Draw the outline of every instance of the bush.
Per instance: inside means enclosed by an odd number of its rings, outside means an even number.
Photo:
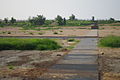
[[[7,33],[3,31],[2,33],[4,34]]]
[[[66,25],[66,19],[61,17],[60,15],[57,15],[57,18],[55,18],[56,21],[59,26],[64,25]]]
[[[45,22],[46,18],[42,15],[37,15],[37,17],[33,17],[32,19],[29,19],[29,22],[34,25],[41,25],[45,24]]]
[[[42,32],[37,33],[40,35],[41,35],[45,34]]]
[[[8,68],[13,70],[14,68],[15,67],[11,65],[9,66],[8,67]]]
[[[60,44],[59,46],[58,43],[53,40],[49,39],[24,39],[10,38],[1,38],[0,41],[0,50],[55,50],[61,48]]]
[[[11,32],[8,32],[8,34],[11,34]]]
[[[33,35],[35,35],[31,32],[28,34]]]
[[[62,32],[64,31],[59,31]]]
[[[1,20],[0,23],[0,27],[4,27],[4,24]]]
[[[102,38],[99,43],[100,46],[105,47],[120,48],[120,36],[107,36],[109,37]]]
[[[54,32],[54,34],[58,34],[58,32]]]
[[[76,40],[74,39],[68,39],[68,42],[72,42]]]

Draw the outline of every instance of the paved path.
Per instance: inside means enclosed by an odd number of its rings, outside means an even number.
[[[76,47],[67,55],[55,65],[50,68],[49,71],[42,75],[40,79],[38,80],[98,80],[98,70],[97,55],[97,38],[83,38],[77,46],[76,44]],[[89,35],[94,36],[98,35],[97,34],[97,30],[93,30],[89,32],[87,36]]]

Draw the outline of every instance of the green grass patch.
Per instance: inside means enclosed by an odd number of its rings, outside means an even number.
[[[14,68],[15,67],[11,65],[9,66],[8,67],[8,68],[13,70]]]
[[[40,35],[41,35],[45,34],[42,32],[37,33]]]
[[[56,41],[49,39],[25,39],[11,38],[1,38],[0,41],[0,50],[55,50],[61,48],[61,47]]]
[[[106,37],[101,39],[99,43],[99,46],[104,47],[119,48],[120,48],[120,36],[108,36]]]

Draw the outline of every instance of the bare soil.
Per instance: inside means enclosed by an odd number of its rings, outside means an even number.
[[[72,42],[70,43],[66,41],[68,40],[55,40],[60,42],[58,43],[62,45],[63,45],[64,48],[62,49],[53,51],[38,51],[34,50],[28,51],[29,50],[24,51],[18,50],[6,50],[0,51],[0,80],[25,80],[25,78],[29,79],[36,78],[40,77],[41,75],[42,74],[47,71],[47,69],[53,65],[66,54],[71,50],[66,50],[65,48],[68,47],[73,46],[78,42]]]
[[[16,50],[18,51],[12,50],[7,50],[5,51],[0,51],[0,77],[5,77],[12,76],[17,77],[15,76],[28,77],[35,77],[40,76],[43,72],[47,70],[47,68],[54,64],[55,64],[55,63],[59,58],[67,53],[67,51],[20,51]],[[57,56],[58,54],[62,56]],[[34,76],[33,74],[34,72]]]
[[[113,35],[120,36],[120,26],[111,26],[105,25],[107,26],[100,26],[99,32],[99,36],[101,37],[110,36],[108,35]]]
[[[100,60],[100,64],[102,71],[102,76],[103,80],[120,80],[120,48],[100,48],[99,50],[100,54],[101,52],[105,54],[101,55],[100,59],[98,60]]]
[[[35,28],[39,30],[24,30],[23,28],[19,27],[6,27],[0,28],[0,36],[85,36],[83,35],[87,34],[88,30],[89,32],[90,27],[88,26],[89,27],[85,26],[87,27],[63,27],[57,28],[59,27],[53,27],[52,29],[48,29],[51,27],[39,27]],[[57,33],[57,34],[54,33],[58,32]]]

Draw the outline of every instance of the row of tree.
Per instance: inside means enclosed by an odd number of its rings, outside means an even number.
[[[4,18],[3,22],[6,24],[14,24],[16,21],[16,19],[12,17],[11,18],[9,21],[8,18]]]
[[[33,19],[29,18],[29,22],[34,25],[43,25],[45,22],[46,18],[42,15],[37,15],[37,17],[35,17],[31,18]],[[61,17],[60,15],[57,15],[56,19],[55,17],[55,22],[59,25],[66,25],[66,19]],[[76,20],[75,15],[72,14],[69,18],[69,20]]]
[[[42,15],[38,15],[35,17],[29,18],[27,21],[31,23],[33,25],[44,25],[46,20],[46,18]],[[59,25],[66,25],[66,19],[61,17],[59,14],[55,19],[54,22],[58,23],[56,24]],[[9,24],[13,24],[17,22],[15,18],[12,17],[9,21],[8,18],[4,18],[4,20],[2,21],[0,21],[0,24],[2,22],[7,25],[7,24],[11,25]],[[69,18],[69,20],[76,20],[75,15],[72,14]]]
[[[39,25],[37,26],[41,25],[44,25],[46,20],[46,18],[42,15],[38,15],[35,17],[29,18],[26,22],[30,23],[32,25]],[[66,25],[66,18],[63,18],[59,15],[56,16],[58,17],[54,18],[56,19],[52,21],[56,23],[58,24],[56,25]],[[0,25],[3,21],[4,24],[12,24],[12,25],[16,23],[17,22],[15,18],[12,17],[9,21],[8,18],[4,18],[4,20],[2,21],[0,21]],[[68,20],[75,21],[73,20],[77,20],[74,14],[72,14],[69,18]],[[115,19],[114,18],[110,18],[110,21],[115,21]],[[93,16],[91,21],[94,21],[94,16]]]

